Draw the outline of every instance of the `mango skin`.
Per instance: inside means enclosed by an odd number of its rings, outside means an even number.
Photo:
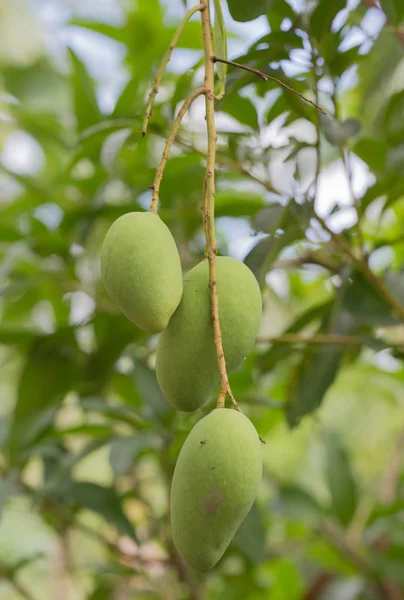
[[[165,397],[178,410],[187,412],[195,410],[207,402],[219,384],[220,380],[213,337],[209,287],[209,263],[205,259],[185,275],[183,297],[166,330],[160,335],[156,355],[156,374],[161,389]],[[219,315],[225,358],[228,372],[236,368],[252,348],[257,335],[262,314],[262,300],[259,286],[253,274],[247,266],[237,259],[229,257],[216,257],[217,275],[217,288],[219,304]]]
[[[250,420],[241,413],[231,409],[222,408],[215,410],[196,424],[185,441],[178,458],[173,476],[170,503],[172,535],[175,546],[184,561],[191,567],[202,572],[210,569],[220,560],[235,534],[254,503],[260,484],[262,473],[262,455],[259,437]]]
[[[124,315],[142,330],[149,333],[158,333],[165,329],[172,315],[178,306],[182,296],[183,286],[181,264],[177,248],[171,232],[158,215],[147,212],[131,212],[120,217],[112,224],[105,237],[101,252],[101,272],[104,285],[113,302],[120,308]]]

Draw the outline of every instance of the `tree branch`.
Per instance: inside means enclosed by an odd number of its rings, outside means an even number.
[[[236,62],[220,58],[213,56],[213,63],[218,62],[233,66],[249,72],[254,74],[261,78],[262,80],[266,81],[270,80],[275,82],[279,85],[298,96],[303,100],[311,105],[325,115],[327,114],[319,105],[312,101],[296,90],[290,87],[286,84],[280,80],[268,74],[262,72],[258,70]]]
[[[202,204],[203,218],[206,241],[206,253],[209,263],[209,284],[213,330],[214,340],[220,377],[220,391],[217,404],[218,409],[224,407],[227,392],[235,403],[232,395],[227,372],[220,325],[218,297],[217,293],[216,260],[217,250],[214,219],[216,143],[217,137],[215,125],[214,102],[214,77],[213,44],[209,4],[209,0],[203,0],[204,8],[201,13],[205,64],[205,97],[208,144],[207,162]]]
[[[199,96],[206,93],[205,87],[200,87],[193,91],[184,102],[176,118],[171,132],[166,142],[160,163],[157,169],[153,185],[151,186],[152,192],[152,199],[150,208],[150,212],[154,213],[158,212],[159,193],[160,185],[162,180],[165,167],[168,159],[169,153],[177,135],[183,119],[186,113],[194,100]]]
[[[176,31],[168,49],[163,59],[155,78],[153,87],[150,93],[142,126],[142,137],[146,136],[149,120],[151,116],[155,99],[158,93],[162,78],[165,72],[166,67],[170,60],[173,51],[185,26],[192,16],[197,12],[203,10],[203,4],[198,4],[198,5],[190,9],[186,14],[180,23]]]

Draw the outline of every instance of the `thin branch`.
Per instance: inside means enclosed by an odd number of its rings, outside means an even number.
[[[227,60],[213,56],[213,62],[219,62],[224,63],[228,65],[236,67],[254,74],[261,78],[262,80],[266,81],[270,80],[275,82],[289,91],[297,95],[303,100],[311,105],[325,115],[327,114],[319,105],[312,101],[296,90],[290,87],[286,84],[280,80],[268,74],[262,72],[258,70],[236,62]]]
[[[358,336],[353,336],[334,334],[318,334],[310,336],[294,333],[285,333],[281,335],[272,337],[268,336],[260,336],[255,340],[259,343],[274,343],[297,344],[336,344],[359,347],[364,344],[364,339]]]
[[[203,0],[204,9],[201,13],[204,51],[205,59],[205,91],[206,117],[208,141],[208,148],[202,207],[204,227],[206,240],[206,253],[209,263],[209,284],[213,330],[214,340],[216,351],[221,384],[217,405],[218,409],[224,407],[227,393],[232,397],[227,371],[220,326],[216,271],[216,258],[217,250],[214,219],[215,187],[215,169],[217,136],[215,127],[214,96],[214,77],[213,44],[209,4],[209,0]]]
[[[349,256],[357,269],[361,272],[378,294],[391,308],[394,314],[400,319],[404,319],[404,307],[395,297],[386,286],[382,279],[375,275],[366,262],[358,258],[348,242],[347,242],[340,236],[331,230],[323,218],[316,213],[315,212],[314,216],[324,230],[328,233],[335,244],[340,247],[343,252]]]
[[[152,199],[150,209],[151,212],[158,213],[159,191],[169,153],[177,135],[183,119],[186,113],[194,100],[199,96],[206,93],[205,87],[200,87],[193,91],[184,102],[176,118],[171,132],[166,142],[160,163],[157,169],[156,174],[152,188]]]
[[[306,265],[314,265],[319,266],[335,274],[340,274],[341,270],[344,266],[343,263],[338,263],[319,255],[309,253],[293,259],[281,259],[272,263],[271,268],[272,270],[281,269],[299,268]]]
[[[169,63],[172,53],[185,26],[192,16],[197,12],[203,10],[203,4],[198,4],[198,5],[190,9],[186,14],[180,23],[171,41],[169,48],[164,56],[161,64],[155,78],[152,90],[150,92],[146,109],[145,115],[142,126],[142,137],[146,136],[149,120],[152,114],[154,102],[159,90],[160,84],[168,63]]]

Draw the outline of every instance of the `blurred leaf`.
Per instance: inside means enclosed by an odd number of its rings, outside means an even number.
[[[135,436],[129,436],[117,438],[111,441],[110,460],[110,464],[116,477],[120,477],[126,473],[132,468],[139,453],[151,446],[152,440],[150,436],[146,434],[138,434]]]
[[[388,551],[384,554],[378,554],[377,558],[374,562],[376,571],[386,580],[389,580],[395,582],[400,586],[404,586],[404,573],[403,569],[404,559],[404,544],[400,545],[392,544],[388,549]]]
[[[225,96],[224,100],[218,103],[218,109],[230,115],[242,124],[246,125],[252,129],[257,130],[259,126],[257,111],[251,100],[242,96],[235,94],[231,96]]]
[[[72,330],[67,330],[42,338],[38,338],[32,345],[29,352],[19,380],[17,402],[14,410],[8,445],[10,465],[18,460],[19,452],[34,441],[50,424],[61,400],[68,390],[76,384],[78,376],[78,365],[77,361],[80,355],[78,351],[76,341]]]
[[[265,201],[262,195],[251,192],[234,190],[230,191],[226,189],[218,189],[215,202],[215,213],[217,217],[227,216],[228,217],[246,217],[253,216],[265,205]]]
[[[227,0],[230,13],[233,19],[237,21],[244,22],[253,20],[269,11],[271,4],[271,0],[250,0],[250,2],[245,2],[245,0]]]
[[[333,2],[329,2],[329,0],[318,0],[317,4],[311,16],[310,23],[310,28],[313,35],[316,39],[321,40],[324,36],[324,35],[329,33],[334,19],[340,10],[346,7],[346,0],[334,0]]]
[[[337,376],[346,349],[344,345],[331,344],[323,344],[319,347],[315,345],[308,345],[304,351],[301,361],[291,374],[288,389],[288,397],[286,409],[287,419],[290,426],[295,427],[303,416],[316,410],[320,405],[325,394]],[[350,334],[356,322],[346,313],[344,303],[348,282],[344,281],[343,285],[339,288],[333,306],[323,319],[321,330],[329,333]]]
[[[0,477],[0,521],[1,519],[4,508],[11,497],[15,495],[23,493],[22,487],[18,483],[16,474],[8,474],[10,475]]]
[[[71,482],[65,493],[66,502],[74,505],[81,509],[87,509],[95,512],[104,517],[108,524],[113,524],[122,535],[126,535],[137,541],[135,530],[125,514],[123,510],[121,500],[113,487],[104,487],[93,483],[85,482]]]
[[[387,140],[393,145],[401,143],[404,135],[404,90],[402,90],[394,94],[391,98],[387,106],[384,117],[384,130]]]
[[[103,583],[99,583],[96,588],[89,597],[88,600],[114,600],[115,592],[115,587],[112,582],[104,581],[101,582]]]
[[[147,422],[135,411],[131,407],[124,405],[118,405],[108,404],[96,398],[83,398],[80,403],[84,410],[97,413],[103,414],[114,420],[127,423],[137,429],[147,428],[148,426]]]
[[[308,346],[304,353],[303,358],[298,367],[294,372],[290,380],[288,391],[287,417],[289,425],[292,427],[296,426],[304,415],[312,412],[318,408],[321,403],[326,392],[335,379],[339,370],[344,351],[343,347],[334,344],[324,344],[320,349],[313,346]]]
[[[101,115],[95,93],[94,86],[85,66],[72,50],[68,49],[72,67],[71,82],[74,107],[77,123],[78,130],[81,131],[97,123],[101,120]]]
[[[261,369],[268,372],[273,369],[277,362],[285,360],[289,355],[298,351],[296,345],[276,342],[271,345],[269,350],[259,357],[258,362]],[[332,308],[332,302],[325,302],[327,303],[312,307],[303,312],[294,322],[291,326],[286,329],[284,333],[298,333],[308,325],[317,320],[322,321]]]
[[[132,130],[128,128],[126,129],[121,129],[113,133],[106,138],[102,146],[100,155],[101,159],[101,163],[109,173],[113,173],[117,156],[119,152],[132,134]]]
[[[150,369],[142,360],[136,360],[135,365],[134,377],[135,385],[143,399],[145,406],[145,410],[146,414],[162,416],[168,413],[173,409],[163,395],[158,384],[155,372]]]
[[[266,529],[264,519],[258,506],[255,502],[250,511],[239,528],[235,536],[234,541],[246,557],[253,563],[257,564],[263,561],[266,553]]]
[[[272,204],[264,208],[256,214],[252,224],[254,228],[257,232],[261,232],[271,234],[275,232],[279,228],[282,226],[282,221],[286,210],[285,207],[279,204]]]
[[[340,122],[328,116],[320,115],[320,120],[325,137],[330,144],[338,146],[342,144],[352,137],[356,136],[359,132],[361,128],[361,123],[356,119],[348,119],[342,122]]]
[[[397,324],[398,320],[392,315],[391,307],[382,300],[374,288],[363,275],[356,273],[352,276],[350,284],[347,287],[343,303],[344,309],[360,324],[385,326]],[[396,289],[391,289],[393,294],[399,301],[402,296],[402,279],[398,276],[396,280]],[[385,283],[389,289],[394,285],[392,277],[390,286],[388,280]]]
[[[221,0],[214,0],[214,9],[215,7],[214,16],[214,53],[218,58],[227,59],[227,40],[226,27],[222,11]],[[227,65],[222,63],[216,63],[216,70],[221,83],[221,87],[224,93],[227,69]]]
[[[347,526],[350,522],[356,510],[358,499],[358,492],[350,464],[350,459],[337,433],[328,431],[325,437],[326,451],[326,476],[331,496],[332,503],[331,508],[332,512],[343,525]]]
[[[310,494],[298,486],[289,485],[279,487],[278,496],[272,504],[272,509],[280,513],[289,521],[302,521],[310,523],[317,521],[322,512],[322,508]]]
[[[394,25],[399,25],[404,17],[404,8],[401,0],[380,0],[380,4],[382,9],[386,15],[389,21]]]
[[[386,143],[375,138],[364,137],[357,141],[353,148],[353,152],[367,164],[372,171],[382,173],[385,169],[386,164],[388,147]]]

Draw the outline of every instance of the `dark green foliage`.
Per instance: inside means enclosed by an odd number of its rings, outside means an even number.
[[[183,31],[157,98],[146,138],[140,135],[145,102],[161,59],[183,14],[196,3],[152,0],[93,2],[1,2],[0,46],[0,585],[6,599],[63,600],[161,599],[258,600],[348,600],[391,600],[402,595],[404,482],[400,458],[403,454],[403,318],[363,271],[366,262],[397,303],[404,304],[404,212],[403,45],[404,3],[400,0],[381,0],[377,3],[318,0],[297,3],[286,0],[221,0],[225,27],[218,11],[215,26],[216,53],[223,56],[226,28],[230,58],[275,77],[324,107],[327,117],[274,81],[228,66],[225,97],[216,103],[218,134],[216,177],[216,209],[219,256],[234,255],[246,262],[260,282],[265,307],[257,345],[230,376],[233,393],[263,439],[264,475],[258,498],[220,564],[208,575],[191,577],[171,545],[168,494],[175,463],[189,430],[214,407],[214,399],[194,414],[178,414],[163,397],[155,373],[156,336],[145,334],[123,316],[107,295],[100,278],[100,248],[109,226],[124,213],[147,210],[156,167],[181,102],[202,80],[202,40],[198,13]],[[205,168],[206,136],[203,130],[202,98],[184,122],[167,163],[160,192],[160,214],[175,238],[185,273],[205,256],[200,206]],[[340,237],[333,240],[315,216],[319,213]],[[353,173],[354,205],[342,153]],[[344,243],[362,264],[361,270],[343,248]],[[366,254],[362,260],[357,212]],[[217,65],[216,92],[225,69]]]

